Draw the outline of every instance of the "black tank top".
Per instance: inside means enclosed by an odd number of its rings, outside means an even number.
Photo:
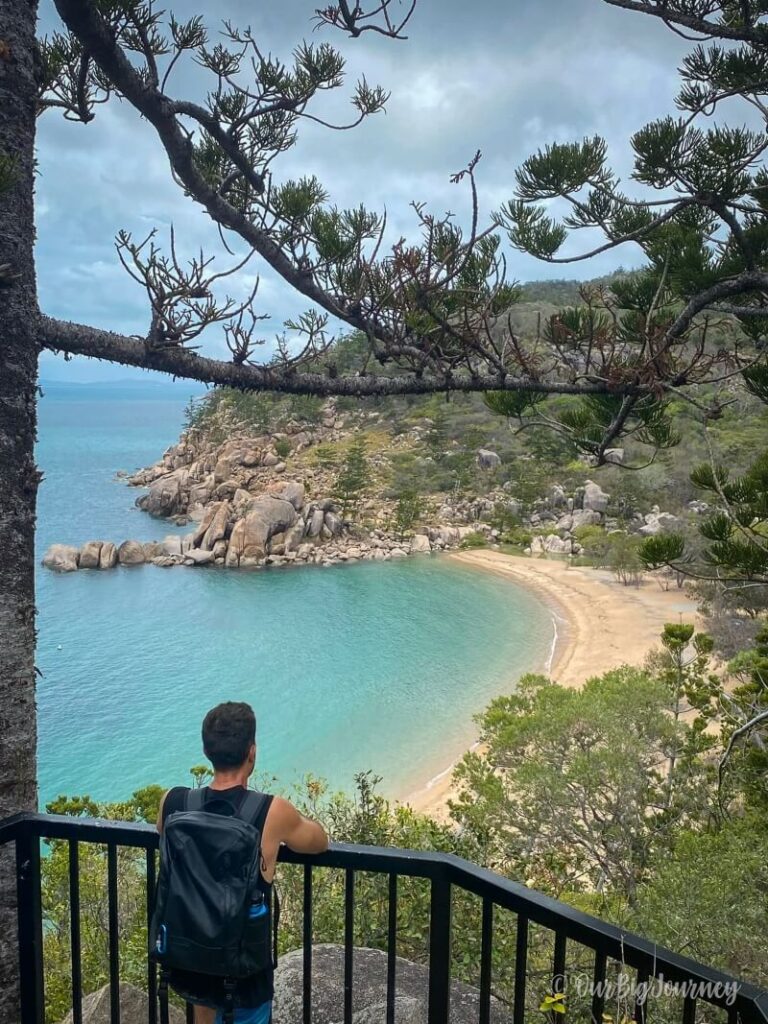
[[[223,983],[218,979],[174,971],[172,985],[191,1002],[218,1007],[224,1005],[224,994]],[[252,978],[242,979],[237,983],[236,1004],[241,1008],[256,1008],[273,997],[273,971],[269,969]],[[171,813],[184,810],[186,796],[190,787],[174,787],[167,792],[162,811],[162,826]],[[211,790],[206,786],[205,804],[213,799],[227,801],[237,810],[240,806],[247,791],[242,785],[222,790]],[[268,795],[254,823],[262,834],[273,799],[272,795]],[[260,873],[257,885],[267,900],[271,900],[272,886]]]

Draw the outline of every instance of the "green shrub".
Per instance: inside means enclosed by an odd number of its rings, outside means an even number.
[[[282,438],[275,441],[274,445],[276,453],[281,459],[287,458],[291,452],[292,448],[290,440],[286,438]]]
[[[682,832],[669,856],[660,863],[641,888],[629,925],[658,942],[684,949],[689,956],[764,986],[768,983],[768,960],[766,946],[768,931],[768,903],[757,895],[768,891],[768,868],[766,858],[768,835],[762,818],[729,821],[719,832]],[[696,886],[689,884],[695,876]]]
[[[503,534],[516,528],[521,526],[522,522],[518,514],[513,510],[516,506],[513,504],[511,508],[509,502],[500,501],[495,503],[493,511],[488,519],[489,524]]]
[[[318,423],[321,417],[324,401],[323,399],[316,396],[308,395],[291,395],[288,400],[288,408],[291,416],[296,419],[305,421],[312,424]]]
[[[583,553],[593,565],[602,566],[606,564],[611,548],[610,536],[602,527],[595,525],[585,525],[576,528],[573,532],[574,539],[583,548]]]
[[[610,545],[608,557],[608,565],[619,581],[625,585],[637,585],[641,581],[644,567],[639,554],[641,542],[641,538],[623,533],[608,534]]]
[[[313,456],[314,462],[322,468],[329,469],[335,469],[339,460],[339,451],[331,444],[320,444],[314,449]]]
[[[484,534],[477,532],[473,532],[465,537],[459,546],[463,549],[474,549],[485,548],[488,543],[487,538]]]
[[[371,472],[366,451],[366,440],[362,437],[357,437],[352,442],[346,452],[340,467],[335,484],[335,495],[341,503],[343,518],[356,511],[364,493],[371,481]]]
[[[502,534],[501,541],[503,544],[521,548],[529,547],[533,538],[533,534],[530,530],[518,525]]]
[[[394,518],[394,528],[401,540],[415,525],[423,513],[423,501],[416,490],[406,490],[399,495]]]

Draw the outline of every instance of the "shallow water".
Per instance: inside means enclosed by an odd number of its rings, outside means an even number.
[[[251,701],[259,717],[259,769],[286,787],[308,773],[327,779],[334,788],[352,789],[354,772],[371,769],[384,777],[384,792],[401,795],[440,770],[475,736],[472,716],[523,672],[544,666],[552,643],[552,617],[536,598],[505,580],[431,557],[392,563],[252,572],[145,567],[63,575],[38,570],[39,643],[40,805],[58,794],[88,793],[98,799],[119,799],[151,781],[167,785],[188,782],[188,768],[202,761],[198,728],[205,710],[222,699]],[[133,507],[137,492],[114,478],[115,471],[152,463],[178,436],[189,387],[169,386],[50,387],[41,401],[39,459],[45,475],[40,497],[39,552],[54,541],[79,544],[88,539],[160,538],[172,530]]]

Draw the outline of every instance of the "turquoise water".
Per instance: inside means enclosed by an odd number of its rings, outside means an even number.
[[[505,581],[433,557],[403,562],[251,573],[146,567],[60,575],[38,569],[39,647],[40,805],[61,793],[88,793],[97,799],[121,799],[143,784],[185,784],[189,767],[202,761],[198,728],[205,710],[222,699],[251,701],[259,720],[258,769],[288,786],[309,772],[349,791],[355,771],[372,769],[384,777],[383,790],[391,795],[406,793],[443,768],[474,736],[472,716],[522,672],[543,666],[553,638],[551,616],[535,598]],[[56,541],[79,544],[88,539],[160,538],[171,530],[133,507],[137,491],[114,479],[115,471],[152,463],[178,436],[189,386],[61,386],[47,388],[40,405],[39,461],[45,474],[40,497],[39,550]]]

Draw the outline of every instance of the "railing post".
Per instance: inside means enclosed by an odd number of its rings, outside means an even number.
[[[83,1015],[82,1008],[82,959],[80,913],[79,845],[76,839],[68,839],[69,863],[70,934],[70,949],[72,988],[72,1012],[73,1024],[82,1024]]]
[[[429,991],[428,1024],[446,1024],[450,1017],[450,970],[451,948],[451,884],[447,873],[443,868],[431,880],[429,958]]]
[[[108,929],[110,1007],[110,1024],[120,1024],[120,998],[119,955],[118,888],[117,845],[111,842],[107,847]]]
[[[312,1018],[312,964],[313,922],[313,883],[312,868],[310,864],[305,864],[303,882],[303,910],[302,943],[303,947],[302,1018],[303,1024],[311,1024]]]
[[[355,874],[353,869],[347,868],[345,872],[345,914],[344,937],[344,1007],[343,1016],[344,1024],[351,1024],[353,1008],[354,958],[354,910],[355,888]]]
[[[398,877],[396,873],[389,874],[388,914],[387,967],[386,1007],[386,1024],[395,1024],[396,977],[397,937],[397,897]]]
[[[155,853],[154,849],[146,849],[146,856],[147,915],[147,932],[148,936],[154,910],[156,893],[156,872]],[[148,957],[147,964],[148,1020],[148,1024],[157,1024],[158,995],[157,988],[157,968],[156,963]]]
[[[19,970],[21,1010],[20,1024],[44,1024],[43,942],[40,864],[40,840],[23,826],[16,840],[16,863],[18,914]]]

